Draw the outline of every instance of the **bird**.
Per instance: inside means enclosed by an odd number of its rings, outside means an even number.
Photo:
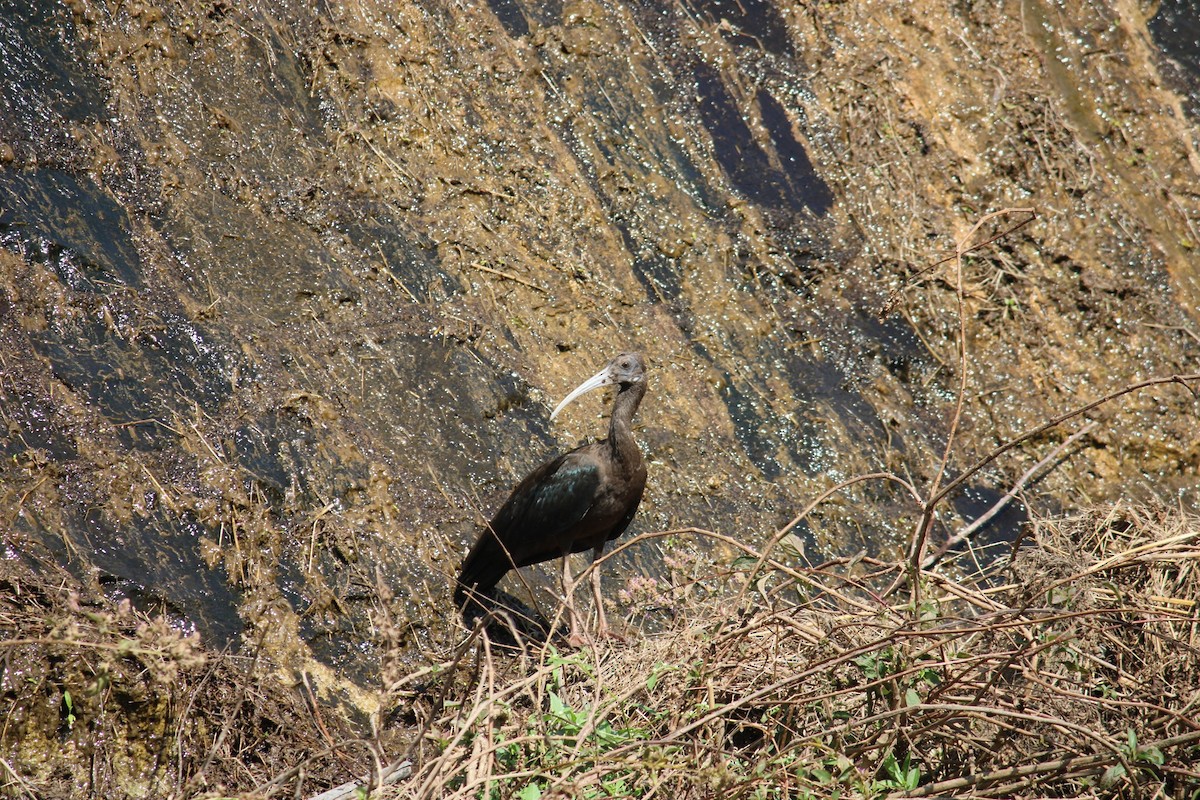
[[[561,454],[536,468],[517,485],[472,546],[462,564],[455,588],[455,603],[464,614],[471,599],[490,593],[508,570],[562,557],[562,588],[570,626],[568,644],[581,647],[585,641],[572,598],[574,585],[568,555],[591,550],[594,564],[609,542],[623,534],[633,520],[643,495],[648,473],[632,430],[632,420],[648,388],[645,361],[638,352],[624,352],[615,357],[604,368],[572,390],[549,415],[552,422],[565,407],[582,395],[601,387],[617,386],[607,437]],[[597,616],[597,635],[609,635],[603,606],[598,568],[591,570],[591,583]]]

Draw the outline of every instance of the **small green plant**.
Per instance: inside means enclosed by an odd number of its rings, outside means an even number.
[[[796,776],[802,788],[797,796],[806,800],[840,795],[843,788],[852,790],[860,779],[852,761],[841,753],[835,753],[826,756],[814,765],[807,764],[796,771]]]
[[[1137,734],[1133,729],[1128,729],[1126,741],[1118,747],[1125,762],[1116,764],[1108,768],[1102,777],[1101,782],[1103,786],[1110,786],[1128,775],[1126,764],[1133,767],[1145,769],[1161,767],[1165,761],[1164,755],[1160,749],[1152,745],[1143,747],[1138,745]]]
[[[919,767],[912,765],[910,754],[906,754],[902,761],[898,760],[893,753],[889,752],[883,761],[882,767],[885,777],[875,781],[874,788],[878,791],[913,791],[920,785],[920,771]]]
[[[72,730],[77,718],[75,713],[73,698],[68,690],[62,691],[62,706],[64,713],[64,717],[68,730]]]
[[[881,698],[902,697],[905,707],[912,707],[920,704],[922,700],[921,687],[938,687],[943,679],[940,670],[930,666],[917,668],[913,671],[908,671],[904,661],[894,648],[889,646],[876,651],[864,654],[855,658],[854,663],[862,672],[864,677],[871,682],[881,682],[867,690],[868,699],[872,702]],[[892,680],[885,680],[893,676],[899,676]]]
[[[871,681],[877,680],[896,673],[899,669],[898,659],[894,649],[889,646],[876,651],[864,654],[855,658],[854,663],[862,670],[864,677]]]
[[[671,665],[661,661],[657,661],[654,665],[646,680],[646,687],[648,692],[653,692],[663,675],[678,668],[674,665]]]
[[[854,663],[861,671],[868,682],[880,682],[866,690],[867,698],[870,705],[881,699],[890,699],[896,694],[896,680],[885,680],[899,672],[902,667],[900,660],[894,648],[888,646],[876,651],[866,653],[854,659]]]
[[[577,652],[565,655],[559,652],[557,648],[551,647],[547,659],[547,665],[552,668],[551,683],[555,688],[562,686],[565,676],[565,670],[570,669],[577,670],[589,679],[595,679],[594,667],[585,659],[583,652]]]
[[[486,796],[490,798],[513,797],[523,800],[539,800],[550,788],[555,777],[569,779],[571,775],[591,771],[608,751],[649,737],[648,731],[633,725],[620,725],[601,715],[588,705],[574,706],[563,697],[569,672],[573,670],[591,676],[594,668],[578,653],[565,656],[553,651],[547,662],[551,669],[546,684],[545,705],[542,711],[528,718],[523,734],[496,748],[496,762],[506,773],[523,775],[520,779],[501,779],[492,785]],[[599,775],[596,783],[581,788],[579,796],[586,798],[627,797],[640,794],[630,785],[634,774],[626,769],[616,768],[611,772]]]

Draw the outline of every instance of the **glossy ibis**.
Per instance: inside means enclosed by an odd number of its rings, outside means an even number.
[[[611,414],[608,437],[564,453],[535,469],[516,487],[466,556],[457,583],[454,602],[463,610],[472,594],[489,593],[510,569],[561,557],[563,561],[562,590],[570,621],[570,643],[582,644],[581,629],[573,601],[573,584],[568,555],[592,549],[594,564],[609,541],[621,535],[633,519],[643,493],[647,472],[638,446],[633,437],[631,422],[647,389],[644,360],[638,353],[623,353],[571,392],[551,414],[551,421],[574,399],[599,387],[618,387]],[[608,633],[597,568],[590,573],[600,636]]]

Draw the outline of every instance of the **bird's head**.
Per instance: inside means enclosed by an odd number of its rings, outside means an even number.
[[[615,385],[619,386],[621,391],[645,380],[645,362],[639,353],[627,352],[617,356],[603,369],[578,386],[564,398],[551,414],[551,422],[570,403],[580,396],[595,389]]]
[[[630,352],[621,354],[612,360],[601,374],[606,373],[611,376],[610,384],[614,384],[624,387],[642,382],[645,377],[645,366],[642,356],[638,353]]]

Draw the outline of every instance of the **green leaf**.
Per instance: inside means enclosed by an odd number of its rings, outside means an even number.
[[[603,785],[606,792],[612,797],[623,797],[629,794],[626,788],[625,781],[622,777],[605,782]]]
[[[1137,759],[1157,766],[1161,766],[1165,763],[1165,758],[1162,752],[1159,748],[1152,746],[1148,746],[1141,749],[1137,755]]]
[[[532,783],[527,785],[513,796],[519,800],[539,800],[542,796],[542,791],[539,785]]]
[[[557,694],[556,692],[550,691],[548,695],[551,713],[556,716],[562,718],[568,718],[569,709]]]
[[[77,720],[77,716],[74,712],[73,700],[69,691],[64,690],[62,694],[62,704],[66,711],[65,718],[67,728],[73,730],[74,725]]]
[[[1121,764],[1115,764],[1106,770],[1101,779],[1101,786],[1106,787],[1110,787],[1126,775],[1125,767]]]
[[[861,669],[866,677],[871,678],[878,677],[878,658],[873,654],[864,654],[853,659],[855,665]]]
[[[939,686],[942,682],[942,677],[939,671],[933,668],[925,667],[918,672],[919,679],[932,686]]]
[[[647,690],[653,692],[659,681],[664,674],[675,669],[674,665],[669,665],[659,660],[654,666],[650,674],[647,679]]]

